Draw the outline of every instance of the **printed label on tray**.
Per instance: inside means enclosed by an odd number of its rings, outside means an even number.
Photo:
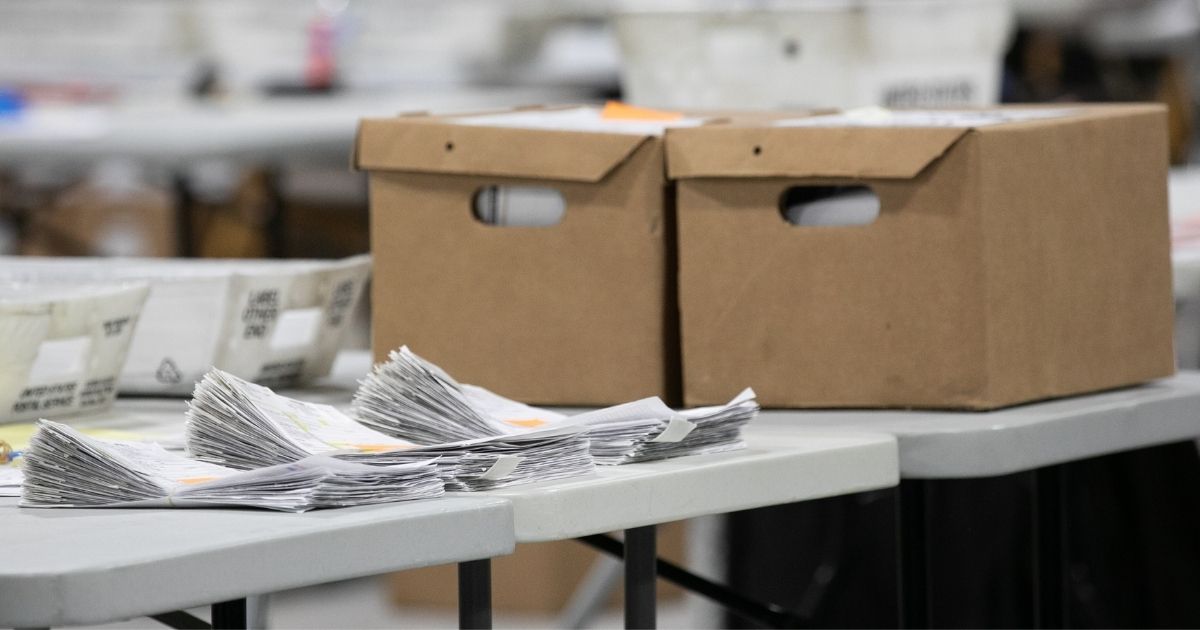
[[[302,374],[305,362],[302,358],[295,360],[266,364],[262,368],[256,382],[261,385],[274,388],[288,386],[297,382]]]
[[[28,387],[23,390],[12,408],[12,413],[26,413],[36,411],[51,411],[64,408],[69,408],[74,404],[77,382],[51,384]]]
[[[129,325],[132,320],[129,316],[119,318],[110,320],[103,322],[103,326],[106,337],[110,337],[117,336],[123,333]]]
[[[911,107],[954,106],[973,102],[975,91],[975,85],[969,78],[927,82],[905,82],[892,84],[883,88],[882,103],[888,107]]]
[[[116,381],[115,377],[104,378],[87,381],[80,393],[80,407],[89,407],[103,404],[110,400],[115,394],[115,385]]]
[[[328,309],[328,325],[337,327],[341,324],[351,305],[353,298],[355,284],[353,280],[344,280],[336,285],[332,293]]]
[[[244,325],[243,334],[243,339],[252,339],[265,338],[272,325],[277,319],[279,312],[279,292],[275,289],[268,289],[259,291],[251,292],[241,318]]]

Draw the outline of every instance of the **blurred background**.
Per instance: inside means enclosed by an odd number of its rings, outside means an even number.
[[[596,102],[613,98],[660,108],[957,107],[1012,102],[1159,101],[1170,107],[1171,201],[1177,264],[1180,363],[1184,368],[1200,366],[1200,273],[1188,269],[1200,248],[1200,171],[1191,167],[1200,79],[1200,4],[1195,0],[676,0],[626,3],[595,0],[3,0],[0,4],[0,255],[336,258],[369,250],[366,177],[348,168],[358,118],[419,110],[460,111],[543,103]],[[273,596],[272,625],[294,627],[425,625],[453,625],[454,577],[450,568],[337,585]],[[496,567],[497,626],[616,624],[614,614],[595,616],[589,603],[614,573],[581,546],[565,543],[532,547]],[[710,544],[720,523],[695,522],[662,531],[661,548],[706,573],[720,575],[721,556]],[[704,604],[675,594],[660,620],[664,627],[718,627],[723,618]]]
[[[254,0],[6,0],[0,4],[0,254],[207,256],[212,257],[333,257],[367,250],[365,176],[347,169],[357,117],[413,110],[469,110],[521,104],[594,101],[614,97],[650,107],[759,108],[986,105],[999,102],[1157,100],[1171,106],[1173,162],[1187,163],[1192,142],[1200,13],[1194,0],[736,1],[609,2],[562,0],[323,0],[315,3]]]

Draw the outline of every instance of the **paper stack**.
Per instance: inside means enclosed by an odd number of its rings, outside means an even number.
[[[745,447],[740,434],[744,426],[757,415],[759,408],[752,390],[748,388],[726,405],[678,411],[672,410],[658,398],[649,398],[568,417],[567,421],[587,425],[592,442],[592,453],[598,464],[613,465],[735,450]],[[647,433],[643,427],[652,421],[654,428]]]
[[[385,434],[419,443],[431,443],[453,439],[479,439],[491,436],[516,436],[563,427],[579,427],[587,431],[591,454],[597,463],[609,465],[742,448],[741,428],[757,414],[758,409],[753,390],[747,389],[727,405],[676,412],[654,397],[572,416],[527,405],[502,397],[481,387],[460,384],[438,367],[404,347],[391,353],[387,362],[377,365],[357,390],[352,407],[359,420]]]
[[[585,430],[567,426],[506,436],[423,445],[385,435],[363,425],[333,407],[290,399],[221,371],[213,370],[198,384],[188,410],[187,430],[188,450],[200,460],[243,470],[297,461],[313,455],[325,455],[352,462],[382,466],[435,460],[448,490],[482,490],[529,482],[576,476],[593,471]]]
[[[507,424],[493,418],[476,407],[462,386],[439,367],[419,357],[405,346],[391,353],[387,362],[377,365],[360,386],[354,397],[352,409],[359,421],[384,433],[422,444],[483,438],[520,432],[522,419],[518,418]],[[496,396],[495,405],[511,403],[514,415],[528,414],[526,427],[545,424],[539,418],[545,417],[539,410]]]
[[[243,471],[198,461],[167,451],[156,444],[107,440],[89,437],[65,425],[43,420],[24,458],[25,480],[20,504],[25,507],[179,507],[232,506],[255,507],[292,512],[435,497],[445,493],[435,464],[429,462],[383,467],[350,463],[323,456],[310,457],[291,463]]]

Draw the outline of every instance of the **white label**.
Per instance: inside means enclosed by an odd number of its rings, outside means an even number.
[[[480,479],[489,480],[496,480],[506,478],[513,472],[523,459],[522,457],[514,455],[500,455],[497,460],[487,471],[480,475]]]
[[[880,108],[864,108],[846,111],[842,113],[776,121],[774,125],[782,127],[938,127],[971,128],[1000,124],[1065,117],[1074,114],[1077,110],[1066,108],[1044,108],[985,110],[891,110]]]
[[[667,128],[699,126],[704,120],[699,118],[682,118],[668,121],[654,120],[615,119],[603,117],[600,109],[588,107],[557,110],[531,110],[483,116],[475,116],[447,119],[448,122],[465,125],[605,133],[617,133],[635,135],[662,135]]]
[[[673,417],[666,428],[657,436],[650,440],[650,442],[663,443],[672,443],[681,441],[689,435],[697,426],[693,423],[680,417]]]
[[[314,307],[315,308],[297,309],[284,311],[277,321],[272,335],[270,344],[273,349],[292,348],[307,346],[315,339],[322,319],[322,309]]]
[[[28,382],[32,385],[44,384],[66,377],[78,376],[85,370],[85,359],[91,346],[91,338],[80,336],[71,338],[42,341],[29,373]]]

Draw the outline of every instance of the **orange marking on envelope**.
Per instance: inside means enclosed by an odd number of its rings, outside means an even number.
[[[204,483],[218,479],[218,477],[212,476],[201,476],[197,477],[182,478],[178,480],[182,484],[192,485]]]
[[[633,106],[617,101],[607,101],[601,113],[601,118],[612,120],[668,121],[678,120],[684,118],[682,113]]]
[[[528,428],[534,428],[542,426],[546,424],[546,421],[538,418],[529,418],[527,419],[512,419],[504,420],[505,423],[515,427]]]
[[[352,447],[362,452],[373,453],[380,453],[398,450],[404,450],[410,448],[409,446],[390,444],[353,444]]]

